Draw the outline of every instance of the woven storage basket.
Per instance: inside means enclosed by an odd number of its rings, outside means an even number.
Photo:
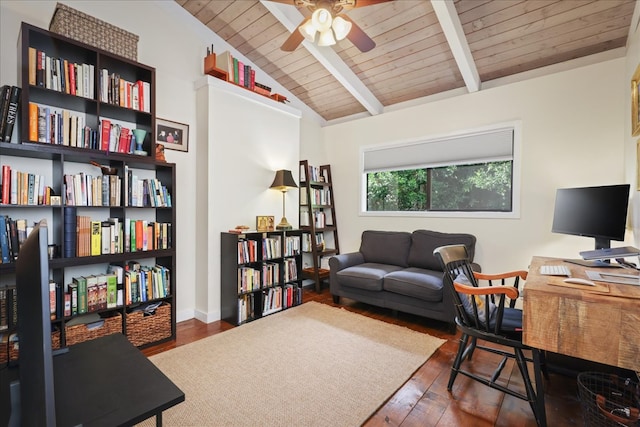
[[[19,356],[19,342],[13,342],[9,341],[8,343],[3,343],[3,347],[0,351],[0,364],[7,363],[7,354],[10,361],[18,360]],[[60,331],[53,331],[51,339],[52,339],[52,350],[59,349],[61,345]]]
[[[585,426],[592,427],[640,427],[640,385],[629,378],[623,378],[613,374],[590,372],[581,372],[577,378],[579,396],[583,412]]]
[[[132,344],[139,346],[164,339],[171,336],[171,304],[164,303],[156,309],[154,314],[146,314],[142,311],[127,313],[126,327],[127,329],[127,337]]]
[[[104,323],[102,326],[95,328],[89,329],[87,324],[82,324],[65,327],[66,341],[67,346],[109,335],[115,333],[122,333],[122,317],[120,313],[114,312],[109,313],[110,317],[103,317]]]
[[[137,35],[129,32],[79,11],[61,3],[57,3],[53,16],[50,23],[49,30],[53,32],[81,42],[132,60],[137,62],[137,46],[139,38]]]

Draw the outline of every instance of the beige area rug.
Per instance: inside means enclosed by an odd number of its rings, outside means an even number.
[[[309,302],[301,305],[204,339],[152,356],[151,360],[186,393],[186,401],[162,413],[164,425],[171,426],[359,426],[380,407],[433,353],[445,340],[319,303]],[[156,420],[147,420],[144,425],[152,425]]]

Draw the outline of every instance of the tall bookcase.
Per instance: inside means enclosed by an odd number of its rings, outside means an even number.
[[[317,167],[309,165],[308,160],[301,160],[300,165],[300,205],[299,220],[300,228],[303,232],[302,240],[303,262],[304,267],[302,271],[303,278],[313,280],[316,292],[320,292],[322,287],[322,281],[329,277],[329,270],[323,266],[323,258],[339,254],[339,242],[330,165],[324,165]]]
[[[14,220],[21,219],[29,226],[43,218],[48,220],[50,244],[55,246],[53,258],[49,261],[51,281],[59,288],[55,291],[57,308],[64,304],[64,296],[75,279],[104,275],[107,269],[123,270],[121,282],[117,284],[117,301],[105,309],[104,304],[96,305],[90,313],[74,314],[52,313],[52,329],[60,346],[69,345],[100,334],[101,324],[126,335],[135,344],[142,347],[175,338],[176,218],[175,207],[177,190],[175,164],[155,160],[155,69],[33,26],[23,22],[18,45],[19,85],[22,91],[18,144],[0,143],[0,169],[11,170],[3,186],[24,177],[26,186],[14,185],[16,197],[1,205],[2,215]],[[148,131],[141,148],[147,153],[133,154],[134,144],[123,144],[122,149],[102,144],[101,126],[104,122]],[[68,69],[75,79],[80,75],[78,69],[84,67],[82,80],[91,86],[81,93],[71,94],[63,74],[54,86],[52,82],[64,62],[79,65]],[[49,112],[44,124],[50,137],[45,144],[34,137],[32,115],[34,104],[39,112]],[[1,287],[10,288],[15,276],[15,262],[0,263]],[[50,60],[50,69],[33,81],[34,53]],[[107,247],[85,247],[91,244],[91,227],[84,226],[88,221],[102,225],[100,238]],[[77,138],[72,139],[63,126],[73,124],[69,116],[76,116],[83,127],[75,129]],[[30,179],[40,181],[43,197],[30,199]],[[87,315],[101,317],[92,333],[82,322]],[[102,175],[103,170],[90,162],[111,168],[114,176]],[[120,96],[131,97],[121,102],[114,98],[116,87]],[[145,314],[142,310],[153,305],[159,306]],[[146,100],[139,99],[143,83]],[[113,96],[100,96],[108,89]],[[143,277],[137,285],[130,281]],[[19,197],[27,191],[26,201]],[[124,273],[139,268],[138,273]],[[112,87],[103,79],[107,75]],[[116,78],[125,84],[113,83]],[[136,84],[141,90],[132,90]],[[80,325],[72,326],[79,319]]]
[[[302,304],[301,254],[301,230],[288,230],[287,231],[251,232],[240,234],[225,232],[221,233],[221,318],[233,324],[239,325],[291,307]]]

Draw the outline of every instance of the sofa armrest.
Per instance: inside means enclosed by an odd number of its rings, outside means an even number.
[[[330,258],[329,261],[330,270],[337,272],[349,267],[352,266],[364,263],[364,255],[360,252],[353,252],[349,253],[336,255]]]
[[[329,259],[330,273],[330,291],[334,296],[334,300],[336,303],[339,296],[341,286],[338,277],[338,272],[346,268],[364,263],[364,257],[362,253],[358,252],[335,255]]]

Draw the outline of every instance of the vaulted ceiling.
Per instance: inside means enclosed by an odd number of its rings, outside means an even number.
[[[318,47],[305,40],[294,52],[281,51],[280,47],[302,20],[311,15],[307,9],[269,0],[176,0],[180,5],[315,112],[326,122],[347,117],[379,114],[387,107],[455,89],[480,91],[484,82],[602,52],[625,47],[628,36],[638,22],[635,0],[395,0],[350,10],[345,13],[376,42],[376,47],[364,54],[346,38],[331,47]]]

